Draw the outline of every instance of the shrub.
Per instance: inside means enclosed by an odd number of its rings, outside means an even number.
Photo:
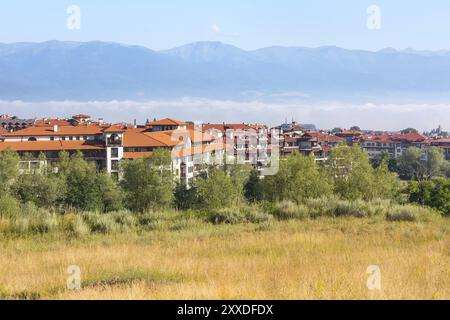
[[[70,237],[80,237],[88,235],[90,232],[90,230],[88,226],[80,215],[72,214],[68,214],[63,216],[62,217],[60,226],[63,232]]]
[[[136,218],[130,211],[126,210],[120,210],[122,211],[111,212],[110,214],[113,218],[114,220],[123,231],[126,230],[132,230],[136,227],[137,223],[137,219]]]
[[[273,219],[273,216],[264,212],[262,209],[256,206],[250,206],[243,209],[242,210],[245,216],[245,220],[251,223],[259,224],[269,222]]]
[[[245,214],[238,208],[234,208],[233,207],[229,208],[217,209],[212,211],[208,214],[207,219],[210,222],[214,224],[237,224],[245,222],[246,220]]]
[[[149,231],[163,230],[164,229],[166,225],[166,221],[168,218],[167,214],[160,212],[149,211],[138,215],[137,218],[138,223],[144,230]]]
[[[434,210],[428,208],[412,205],[398,205],[391,208],[385,218],[389,221],[408,221],[410,222],[422,220],[426,221],[432,218],[438,216]]]
[[[113,216],[109,214],[101,214],[94,212],[96,213],[88,213],[85,215],[85,219],[91,231],[97,233],[109,234],[118,231],[119,227],[115,220]]]
[[[0,216],[7,217],[12,217],[16,216],[20,214],[20,204],[18,200],[11,196],[7,194],[4,194],[0,196]]]
[[[332,215],[337,217],[341,216],[343,216],[360,217],[358,218],[364,217],[368,215],[367,205],[362,201],[360,200],[352,201],[348,201],[342,200],[344,201],[338,201],[334,209],[334,214]]]
[[[40,213],[38,214],[33,216],[30,220],[30,231],[34,233],[39,233],[41,234],[48,233],[56,229],[58,225],[57,217],[53,214],[45,213]]]
[[[326,216],[331,217],[335,216],[336,207],[337,207],[339,200],[335,197],[321,197],[323,198],[315,199],[308,199],[306,202],[306,206],[309,212],[310,217],[314,218],[322,216]]]
[[[280,220],[299,219],[303,219],[309,217],[309,215],[308,208],[304,205],[298,205],[293,202],[289,201],[283,201],[283,202],[276,204],[272,212],[274,216]]]

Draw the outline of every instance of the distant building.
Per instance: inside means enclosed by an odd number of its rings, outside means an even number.
[[[113,125],[100,122],[89,121],[89,116],[77,116],[67,120],[52,119],[38,122],[33,126],[20,130],[3,134],[0,144],[0,151],[9,148],[18,152],[22,156],[21,167],[24,172],[29,169],[48,165],[58,160],[59,152],[64,151],[71,153],[81,151],[86,161],[94,162],[99,170],[104,170],[119,178],[120,171],[119,166],[120,161],[127,159],[131,160],[145,157],[151,155],[157,148],[172,152],[172,169],[175,177],[188,184],[192,182],[193,178],[202,171],[202,164],[213,162],[213,158],[223,159],[225,149],[223,144],[214,143],[213,137],[193,129],[188,129],[185,123],[170,119],[166,119],[138,128],[134,126]],[[46,157],[42,161],[42,155]]]

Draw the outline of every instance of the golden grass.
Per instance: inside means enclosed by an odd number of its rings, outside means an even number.
[[[54,235],[36,236],[23,239],[0,238],[0,298],[22,299],[26,298],[57,299],[450,299],[450,220],[444,219],[422,223],[397,223],[364,219],[343,218],[335,219],[324,218],[316,220],[276,222],[266,230],[256,225],[218,226],[197,223],[184,230],[151,232],[140,234],[94,235],[83,239],[69,240]],[[82,291],[70,291],[65,289],[68,265],[79,265],[82,271]],[[366,270],[369,265],[379,265],[382,273],[382,291],[369,291],[366,286],[367,277]]]

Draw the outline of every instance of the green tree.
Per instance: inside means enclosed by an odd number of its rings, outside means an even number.
[[[175,187],[174,193],[174,197],[175,205],[178,210],[183,210],[194,209],[199,207],[199,203],[197,186],[194,184],[188,187],[183,183],[177,183]]]
[[[53,175],[48,175],[35,172],[36,173],[25,174],[21,175],[13,186],[14,194],[23,202],[33,202],[36,206],[50,208],[55,206],[64,195],[65,186],[57,176]]]
[[[442,178],[435,178],[431,180],[413,181],[408,182],[407,192],[410,202],[415,202],[420,204],[429,206],[437,209],[441,211],[445,216],[450,216],[450,179]]]
[[[19,158],[18,154],[14,151],[9,148],[0,152],[0,191],[4,192],[8,192],[11,186],[17,179],[19,175]]]
[[[79,151],[71,156],[69,162],[66,157],[66,153],[62,153],[62,156],[60,165],[62,170],[60,176],[65,182],[66,188],[66,192],[64,200],[67,205],[83,210],[102,210],[103,206],[101,192],[98,182],[95,164],[86,162],[83,158],[83,154]]]
[[[398,167],[400,176],[405,179],[409,179],[422,180],[425,174],[426,169],[421,159],[422,157],[422,153],[420,149],[412,147],[404,151],[398,159],[397,164],[398,162]]]
[[[206,178],[200,178],[196,181],[199,203],[201,208],[208,209],[215,209],[229,207],[238,204],[241,200],[242,190],[239,190],[239,186],[235,186],[233,179],[223,170],[211,167]]]
[[[123,191],[116,180],[111,175],[106,172],[102,172],[97,175],[97,183],[99,187],[100,191],[103,212],[109,212],[119,210],[123,208],[124,196]]]
[[[429,179],[440,176],[445,176],[446,167],[448,164],[441,149],[436,147],[433,147],[427,150],[426,157],[424,158],[421,150],[412,146],[402,153],[397,162],[400,176],[405,179],[413,179],[418,181],[426,179]]]
[[[361,131],[361,128],[358,126],[352,126],[350,129],[350,130],[355,131]]]
[[[408,128],[403,130],[402,129],[401,134],[406,134],[413,133],[417,134],[419,133],[418,130],[417,130],[414,128]]]
[[[375,192],[375,186],[374,171],[369,162],[367,153],[358,145],[351,146],[353,147],[344,146],[340,146],[332,150],[330,157],[327,164],[330,175],[334,181],[334,193],[345,199],[353,200],[360,199],[370,200],[377,196],[377,192]]]
[[[174,185],[171,167],[171,160],[170,153],[165,151],[157,151],[149,157],[125,162],[123,166],[123,178],[122,185],[125,191],[125,195],[127,207],[135,211],[144,211],[150,209],[159,209],[169,207],[173,201],[173,189]]]
[[[426,178],[429,179],[435,177],[444,176],[445,174],[446,168],[445,168],[448,163],[445,159],[444,155],[443,150],[437,147],[433,147],[427,150],[427,155],[425,163],[426,174]]]
[[[284,200],[290,200],[299,203],[303,202],[309,198],[315,198],[330,194],[332,190],[328,177],[319,166],[313,156],[305,156],[295,153],[281,162],[278,174],[271,176],[266,176],[262,181],[263,198],[274,202]]]
[[[253,169],[250,173],[249,177],[244,187],[244,195],[246,199],[250,202],[255,202],[261,200],[263,197],[263,187],[260,175],[257,169]]]
[[[396,198],[399,193],[400,189],[400,182],[397,174],[390,171],[389,168],[389,159],[384,159],[380,164],[374,171],[374,193],[373,197],[376,198],[388,199],[392,199]]]

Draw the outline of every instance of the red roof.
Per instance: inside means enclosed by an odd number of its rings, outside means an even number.
[[[185,126],[186,124],[185,122],[169,118],[159,120],[145,123],[148,126]]]
[[[16,151],[32,152],[33,151],[51,151],[74,150],[95,150],[104,149],[104,145],[95,141],[63,141],[59,140],[57,141],[37,141],[29,142],[31,141],[21,142],[0,142],[0,151],[5,150],[9,148]]]

